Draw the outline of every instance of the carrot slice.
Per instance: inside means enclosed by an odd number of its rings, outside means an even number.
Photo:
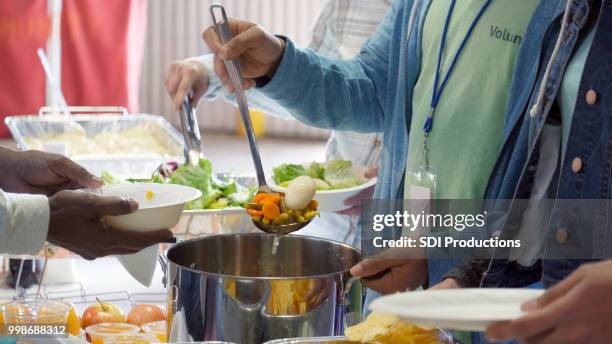
[[[277,194],[272,194],[268,196],[264,202],[265,203],[266,203],[270,202],[275,204],[278,206],[280,202],[281,198],[281,196]]]
[[[258,193],[253,197],[252,202],[257,203],[261,202],[262,201],[270,195],[266,193]]]
[[[280,208],[274,203],[269,202],[265,203],[262,209],[263,215],[266,218],[270,220],[274,220],[280,216]]]
[[[257,217],[257,216],[261,217],[263,214],[263,212],[258,210],[251,209],[247,209],[247,213],[252,216]]]
[[[318,201],[313,199],[313,200],[310,201],[307,207],[312,210],[316,210],[318,208],[319,204],[319,202]]]

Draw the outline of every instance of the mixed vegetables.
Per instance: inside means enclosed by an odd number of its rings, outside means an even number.
[[[234,179],[221,180],[213,174],[211,161],[204,159],[200,159],[199,164],[194,166],[188,164],[180,166],[174,162],[163,164],[154,174],[150,180],[129,180],[125,181],[117,178],[107,173],[102,173],[102,177],[106,184],[115,184],[129,182],[149,182],[178,184],[192,187],[202,191],[202,197],[194,201],[190,202],[186,205],[186,210],[218,209],[222,209],[230,207],[243,207],[245,203],[252,199],[256,192],[256,186],[249,188],[239,185]]]
[[[319,214],[317,210],[318,204],[317,200],[310,200],[305,208],[301,209],[289,209],[286,204],[285,199],[285,194],[281,193],[258,193],[250,202],[245,204],[248,213],[255,222],[259,222],[268,225],[282,225],[294,223],[302,223],[310,220]]]
[[[360,185],[366,182],[357,177],[353,170],[352,162],[347,160],[331,160],[324,163],[313,162],[306,166],[298,164],[283,164],[273,169],[273,177],[275,182],[282,187],[287,187],[289,182],[300,176],[308,176],[313,178],[317,190],[321,191],[325,190],[344,189]]]

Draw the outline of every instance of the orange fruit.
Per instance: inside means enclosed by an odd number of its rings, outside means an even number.
[[[0,335],[2,335],[6,334],[6,332],[4,320],[3,312],[0,312]]]
[[[79,335],[81,330],[81,326],[79,318],[74,307],[71,307],[68,314],[67,321],[67,331],[70,335],[77,336]]]

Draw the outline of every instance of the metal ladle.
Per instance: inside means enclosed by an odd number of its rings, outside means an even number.
[[[243,78],[240,72],[240,67],[238,59],[226,60],[224,63],[234,90],[250,147],[258,182],[258,193],[272,193],[273,191],[267,184],[261,161],[259,152],[248,109],[247,101],[243,87]],[[222,45],[229,42],[233,36],[229,26],[225,10],[222,4],[212,3],[209,8],[212,19],[214,28]],[[255,226],[266,233],[278,235],[283,235],[298,231],[310,223],[312,218],[301,223],[295,223],[279,225],[270,224],[266,225],[253,220]],[[221,17],[219,21],[216,15],[215,10],[220,10]]]

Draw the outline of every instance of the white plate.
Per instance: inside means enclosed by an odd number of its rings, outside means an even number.
[[[358,194],[362,191],[375,185],[377,181],[377,177],[366,180],[363,175],[367,168],[353,165],[352,171],[355,177],[364,181],[364,183],[353,187],[333,190],[322,190],[316,191],[314,199],[319,202],[318,210],[324,212],[336,212],[348,209],[352,207],[345,204],[346,200]],[[277,185],[273,179],[273,171],[269,171],[267,175],[271,177],[267,181],[270,186],[274,191],[281,192],[285,192],[286,188]],[[311,163],[303,164],[307,168]]]
[[[174,227],[178,222],[183,211],[185,204],[202,196],[201,191],[191,187],[173,184],[143,183],[127,183],[123,184],[106,185],[102,187],[101,192],[103,196],[118,196],[136,200],[139,204],[139,209],[135,212],[130,214],[117,216],[109,216],[105,217],[106,222],[115,227],[127,230],[140,231],[146,231],[160,229],[169,229]],[[149,191],[153,193],[152,199],[147,199],[146,195]]]
[[[520,309],[521,303],[536,298],[542,294],[545,290],[529,289],[453,289],[451,290],[436,290],[400,293],[382,297],[372,302],[369,309],[380,312],[395,315],[405,321],[427,327],[433,327],[447,330],[470,331],[485,331],[488,326],[495,322],[513,320],[525,314]]]

